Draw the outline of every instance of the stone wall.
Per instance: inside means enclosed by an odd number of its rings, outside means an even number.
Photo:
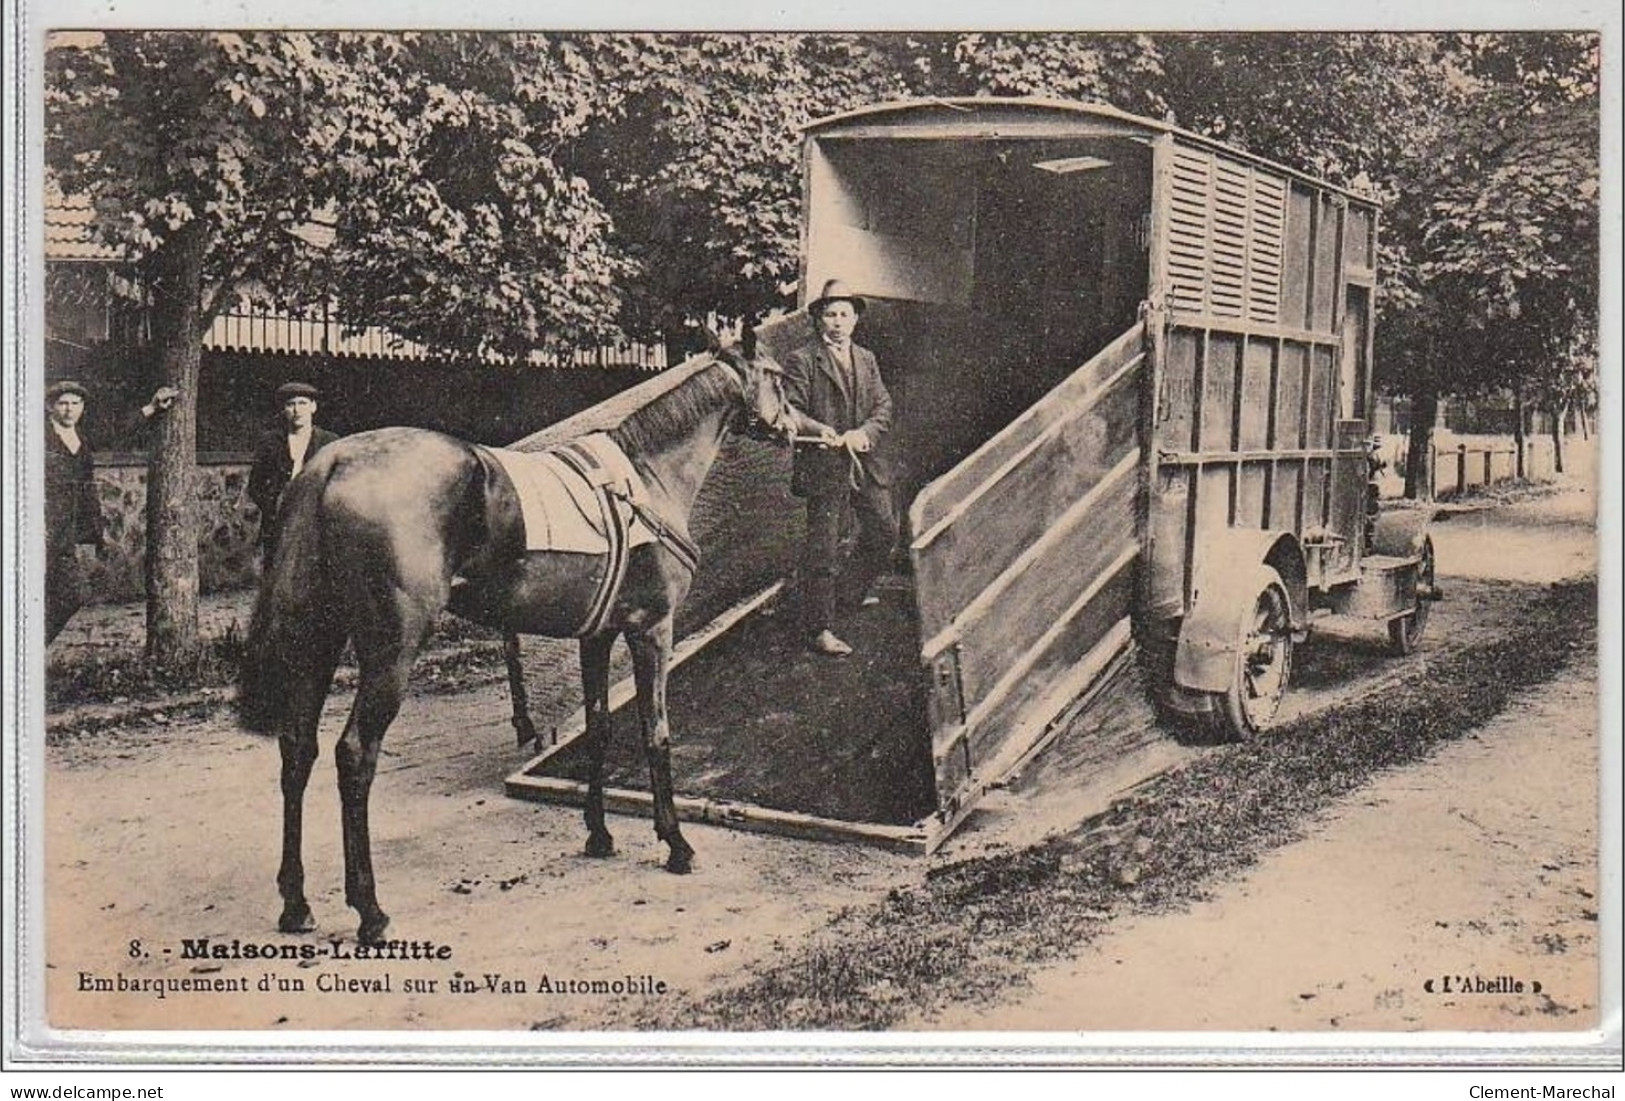
[[[200,582],[203,593],[243,588],[258,582],[258,512],[246,495],[249,467],[247,456],[208,454],[199,456]],[[147,470],[145,456],[105,455],[97,458],[96,482],[102,509],[107,549],[102,559],[87,567],[88,592],[93,603],[122,602],[145,600],[144,570],[146,526]]]

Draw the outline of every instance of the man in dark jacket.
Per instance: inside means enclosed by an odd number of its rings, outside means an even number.
[[[45,470],[46,586],[46,642],[48,646],[85,601],[80,557],[98,554],[104,547],[103,518],[95,486],[93,449],[78,429],[90,394],[79,382],[64,380],[51,385],[46,392]],[[168,386],[158,388],[149,403],[140,409],[137,420],[108,435],[112,439],[122,438],[137,424],[170,408],[179,392]]]
[[[248,486],[248,495],[260,512],[259,538],[264,566],[268,568],[274,555],[281,495],[289,483],[321,448],[337,439],[337,435],[313,424],[319,395],[315,387],[303,382],[289,382],[278,388],[276,395],[281,409],[282,426],[263,434],[257,443]]]
[[[808,308],[818,339],[792,353],[785,362],[785,393],[795,417],[794,431],[801,440],[794,454],[792,493],[807,500],[807,531],[800,564],[802,627],[813,650],[836,657],[851,653],[851,647],[831,630],[837,607],[836,574],[843,511],[850,500],[859,526],[858,544],[841,577],[846,596],[871,603],[868,587],[886,567],[898,534],[898,519],[892,496],[893,468],[888,446],[893,414],[892,403],[872,352],[852,342],[852,334],[866,303],[837,280],[830,280]]]

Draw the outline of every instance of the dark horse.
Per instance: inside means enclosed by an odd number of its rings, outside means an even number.
[[[334,752],[340,793],[347,904],[360,913],[359,942],[379,943],[389,920],[378,904],[370,850],[368,801],[383,735],[399,710],[414,659],[443,608],[506,632],[513,658],[518,634],[577,636],[606,567],[607,554],[525,552],[517,496],[492,460],[468,443],[424,429],[394,428],[356,434],[324,448],[285,492],[277,552],[262,585],[252,620],[238,703],[244,725],[280,734],[284,829],[278,884],[283,903],[278,927],[285,932],[309,931],[315,923],[303,889],[302,799],[318,750],[319,715],[345,644],[352,641],[360,678],[355,703]],[[712,358],[628,416],[610,433],[646,483],[646,510],[663,539],[633,547],[619,594],[598,631],[580,639],[590,764],[586,853],[601,857],[614,851],[604,819],[602,769],[609,729],[608,672],[612,642],[624,633],[633,658],[638,705],[652,785],[656,834],[669,845],[668,871],[689,872],[694,851],[681,834],[673,801],[665,690],[675,611],[690,587],[692,562],[675,552],[701,485],[737,419],[778,431],[786,411],[776,366],[754,358],[748,337],[745,353],[713,344]]]

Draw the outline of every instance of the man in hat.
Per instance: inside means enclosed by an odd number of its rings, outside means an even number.
[[[263,565],[269,568],[275,549],[280,498],[287,485],[320,449],[338,438],[335,434],[314,425],[319,394],[315,386],[294,380],[279,387],[275,394],[280,405],[282,426],[264,433],[257,442],[247,492],[260,513],[260,539]]]
[[[79,428],[90,394],[78,381],[64,380],[49,386],[46,392],[45,473],[46,583],[46,644],[52,642],[85,600],[80,558],[94,556],[104,548],[103,519],[94,481],[94,452]],[[135,426],[170,408],[180,392],[169,386],[159,387],[133,420],[104,438],[117,440],[129,435]]]
[[[850,501],[860,530],[857,546],[841,575],[843,596],[872,604],[869,586],[886,567],[898,534],[898,519],[892,496],[893,467],[886,444],[892,425],[892,403],[872,352],[851,340],[866,303],[838,280],[829,280],[808,308],[816,339],[786,357],[785,393],[795,418],[794,431],[799,440],[793,459],[792,493],[807,500],[807,530],[801,558],[801,625],[813,650],[836,657],[852,653],[852,647],[832,631],[837,607],[836,574],[843,512]]]

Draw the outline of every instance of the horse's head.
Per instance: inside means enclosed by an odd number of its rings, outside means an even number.
[[[781,438],[787,435],[791,419],[783,385],[783,370],[771,357],[758,354],[755,332],[747,324],[739,345],[724,345],[715,334],[708,334],[711,355],[734,375],[740,384],[742,409],[745,419],[743,431],[754,438]]]

